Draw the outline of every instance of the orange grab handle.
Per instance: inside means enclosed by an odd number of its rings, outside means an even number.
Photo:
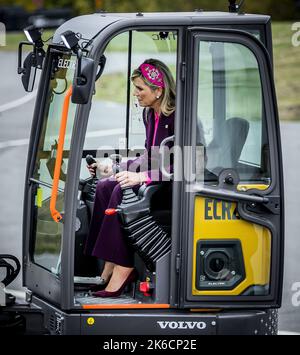
[[[69,107],[70,100],[72,93],[72,85],[67,91],[64,100],[62,113],[58,140],[56,160],[55,163],[54,176],[52,189],[50,203],[50,212],[52,217],[55,222],[59,222],[62,218],[61,214],[57,211],[56,206],[57,197],[60,174],[62,162],[65,137],[67,123]]]

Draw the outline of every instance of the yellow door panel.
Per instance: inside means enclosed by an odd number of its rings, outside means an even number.
[[[266,228],[240,219],[236,211],[236,203],[197,196],[195,200],[193,248],[193,274],[192,295],[239,295],[249,288],[255,286],[261,286],[267,289],[270,279],[271,241],[271,232]],[[240,252],[240,262],[244,265],[237,265],[236,257]],[[198,249],[200,245],[208,245],[202,250]],[[237,278],[237,273],[241,274]]]

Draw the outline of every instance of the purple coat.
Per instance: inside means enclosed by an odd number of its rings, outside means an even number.
[[[114,177],[99,180],[96,190],[93,214],[91,221],[90,229],[85,248],[86,255],[93,255],[106,261],[110,261],[122,266],[129,267],[133,267],[133,251],[127,243],[123,235],[118,215],[106,216],[104,211],[108,208],[115,208],[122,202],[122,190]],[[149,109],[146,120],[145,109],[143,113],[143,118],[146,131],[145,150],[143,155],[136,159],[121,164],[123,170],[126,169],[130,171],[147,171],[149,178],[153,181],[162,181],[162,176],[158,168],[158,150],[162,140],[174,134],[174,113],[169,116],[160,115],[154,144],[156,148],[153,149],[152,145],[155,125],[155,121],[154,110]],[[137,192],[140,186],[137,185],[132,188]],[[172,170],[172,162],[170,162],[170,170]]]
[[[142,171],[147,171],[149,178],[153,181],[162,181],[163,179],[161,172],[159,170],[159,148],[162,141],[166,138],[174,134],[174,118],[175,112],[168,116],[161,114],[159,120],[155,138],[155,140],[153,143],[153,139],[155,127],[155,119],[154,110],[150,109],[148,113],[148,117],[146,120],[146,110],[144,110],[143,115],[143,119],[146,131],[145,150],[143,155],[138,158],[133,160],[129,160],[125,163],[121,164],[122,169],[125,170],[137,172]],[[169,170],[172,170],[172,161],[170,161],[168,165],[169,165]],[[167,145],[170,149],[173,143],[169,143]]]

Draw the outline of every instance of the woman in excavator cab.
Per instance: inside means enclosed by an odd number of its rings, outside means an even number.
[[[159,166],[159,146],[164,139],[173,135],[174,131],[175,104],[176,94],[175,82],[170,70],[164,63],[156,59],[147,59],[131,74],[131,80],[134,86],[133,94],[137,99],[140,106],[144,108],[143,113],[143,119],[146,131],[145,149],[144,154],[137,158],[120,164],[120,171],[116,172],[113,165],[107,165],[98,161],[87,166],[93,176],[98,168],[102,177],[97,184],[94,207],[91,221],[89,234],[86,242],[85,251],[86,255],[92,255],[105,261],[99,284],[92,289],[94,297],[120,297],[126,286],[137,280],[137,272],[134,266],[134,251],[124,238],[120,222],[117,214],[111,215],[106,215],[104,210],[116,208],[121,203],[123,194],[122,190],[130,187],[137,193],[142,184],[160,183],[163,179]],[[171,164],[168,170],[173,170]]]

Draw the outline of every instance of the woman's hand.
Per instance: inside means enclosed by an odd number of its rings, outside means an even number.
[[[87,167],[90,173],[94,178],[95,174],[95,168],[99,170],[101,176],[106,177],[111,176],[113,173],[112,166],[110,165],[104,164],[98,161],[97,162],[90,165],[87,165]]]
[[[140,185],[146,181],[147,179],[147,173],[143,172],[139,173],[124,171],[123,171],[116,174],[115,177],[117,181],[123,189],[123,187],[129,187],[140,184]]]

